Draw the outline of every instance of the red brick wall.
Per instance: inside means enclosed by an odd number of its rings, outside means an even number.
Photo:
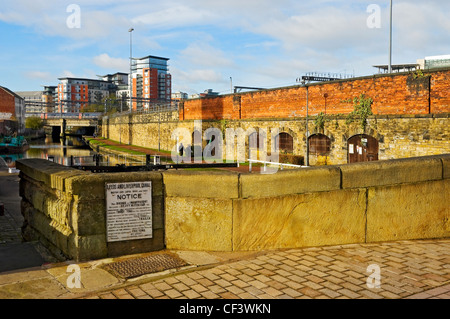
[[[362,94],[372,98],[374,102],[372,106],[373,113],[378,115],[395,114],[414,114],[445,113],[450,112],[450,70],[444,70],[424,74],[429,76],[416,78],[411,74],[405,74],[367,77],[330,83],[311,84],[309,88],[309,115],[316,115],[322,112],[329,114],[347,114],[353,111],[353,103],[348,101]],[[230,95],[212,98],[189,100],[181,104],[180,119],[189,120],[251,119],[262,118],[290,118],[306,116],[306,87],[291,87],[264,91],[252,92],[235,95]]]
[[[190,100],[186,102],[182,103],[180,114],[180,119],[193,119],[197,120],[204,119],[216,120],[227,119],[239,119],[239,110],[240,102],[233,102],[239,97],[235,97],[231,95],[227,95],[227,96],[198,99]],[[184,113],[185,118],[182,117]]]
[[[15,116],[15,97],[6,91],[1,88],[0,89],[0,113],[10,113]]]
[[[431,108],[431,113],[446,113],[450,112],[450,72],[446,72],[438,72],[434,74],[431,78],[431,92],[430,96]]]

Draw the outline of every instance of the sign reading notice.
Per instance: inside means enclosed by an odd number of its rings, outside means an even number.
[[[143,239],[148,239],[153,237],[152,228],[152,182],[131,182],[129,183],[122,183],[106,184],[107,228],[107,241],[112,242],[125,241]]]

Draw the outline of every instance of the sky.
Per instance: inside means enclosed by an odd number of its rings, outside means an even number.
[[[372,65],[389,64],[389,0],[276,0],[219,0],[45,0],[0,0],[0,85],[15,91],[39,91],[45,85],[57,85],[60,77],[77,77],[90,78],[118,72],[129,73],[130,41],[129,28],[134,28],[132,35],[133,58],[151,55],[169,58],[169,71],[172,75],[172,92],[201,93],[208,89],[224,94],[230,93],[232,86],[271,88],[295,85],[298,78],[309,72],[336,73],[364,76],[379,72]],[[428,56],[450,55],[450,0],[393,0],[393,53],[392,60],[394,64],[413,63]]]

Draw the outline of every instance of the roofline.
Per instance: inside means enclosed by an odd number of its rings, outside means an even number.
[[[64,77],[62,78],[58,78],[58,80],[74,80],[89,81],[104,82],[108,83],[112,83],[112,81],[106,81],[98,79],[79,78],[71,77]]]
[[[118,75],[129,75],[129,73],[117,72],[116,73],[103,75],[96,75],[99,77],[104,77]]]
[[[392,65],[392,68],[396,68],[409,67],[414,67],[421,66],[417,63],[411,63],[409,64],[398,64]],[[378,68],[387,68],[390,66],[388,65],[373,65],[373,67]]]
[[[164,60],[169,61],[170,59],[171,58],[167,58],[155,56],[149,55],[150,56],[146,56],[141,58],[134,58],[134,60],[142,60],[148,58],[155,58]]]
[[[238,95],[254,94],[260,92],[267,92],[280,90],[284,90],[297,89],[303,87],[309,87],[320,86],[330,84],[358,81],[368,79],[372,79],[386,77],[394,77],[411,74],[411,72],[398,72],[394,73],[387,74],[385,73],[368,75],[345,79],[338,79],[333,81],[323,82],[310,83],[304,86],[300,85],[294,85],[282,87],[269,88],[267,89],[256,91],[236,93],[221,94],[219,97]],[[425,69],[422,72],[427,73],[450,72],[450,67],[441,67],[437,68]],[[218,98],[217,97],[209,97],[212,98]]]
[[[11,95],[17,98],[24,100],[25,99],[14,92],[7,88],[2,86],[0,86],[1,90],[2,89]]]

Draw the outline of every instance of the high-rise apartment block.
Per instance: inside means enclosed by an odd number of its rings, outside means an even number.
[[[168,58],[152,56],[148,56],[146,57],[133,59],[132,66],[131,89],[133,100],[133,109],[148,109],[152,103],[166,103],[171,101],[172,80],[171,75],[168,71]]]
[[[132,60],[131,77],[126,73],[118,73],[101,76],[95,80],[91,79],[67,77],[59,79],[60,83],[57,88],[57,107],[54,112],[69,113],[77,113],[83,111],[88,105],[104,103],[105,99],[115,95],[120,102],[121,109],[126,106],[129,108],[130,94],[132,98],[132,108],[135,110],[145,110],[150,108],[154,104],[163,104],[171,102],[172,86],[172,79],[171,75],[168,71],[168,58],[151,56],[140,58],[135,58]]]

